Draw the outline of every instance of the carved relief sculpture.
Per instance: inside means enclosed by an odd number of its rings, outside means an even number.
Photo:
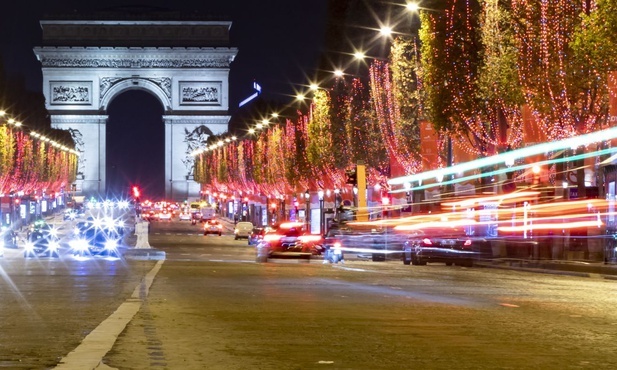
[[[194,176],[194,157],[192,154],[194,151],[205,146],[206,143],[209,136],[213,135],[212,131],[206,126],[202,125],[203,126],[199,126],[190,132],[185,128],[185,137],[184,141],[187,145],[187,149],[185,153],[185,156],[182,162],[187,168],[187,176]]]
[[[187,105],[221,105],[221,83],[213,82],[180,82],[180,104]]]
[[[91,98],[92,90],[92,83],[84,81],[69,81],[62,82],[54,81],[50,81],[50,90],[51,104],[90,104],[92,100]]]

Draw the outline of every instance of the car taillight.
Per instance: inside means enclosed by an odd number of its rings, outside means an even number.
[[[264,242],[265,241],[268,242],[272,242],[280,240],[283,236],[278,234],[268,234],[263,237]]]
[[[321,240],[321,236],[317,235],[303,235],[298,238],[299,240],[300,241],[304,243],[311,242],[317,242]]]
[[[464,246],[471,246],[472,242],[470,239],[469,239],[465,241]]]
[[[422,240],[423,244],[428,245],[432,245],[432,243],[430,239],[429,238],[425,238]]]

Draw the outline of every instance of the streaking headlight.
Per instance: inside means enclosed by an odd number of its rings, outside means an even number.
[[[123,228],[124,226],[124,222],[123,220],[119,220],[117,223],[118,227],[119,227]]]
[[[33,251],[35,247],[34,243],[30,242],[27,242],[25,245],[25,249],[27,252],[31,252]]]
[[[58,250],[60,246],[58,242],[53,241],[49,243],[48,248],[49,250],[53,252],[58,251]]]
[[[105,243],[105,249],[110,250],[116,249],[117,245],[117,241],[115,240],[107,240]]]
[[[49,234],[53,237],[57,237],[58,232],[55,228],[51,228],[49,231]]]
[[[83,251],[87,250],[89,246],[87,241],[83,239],[77,239],[69,242],[69,245],[75,250],[79,251]]]

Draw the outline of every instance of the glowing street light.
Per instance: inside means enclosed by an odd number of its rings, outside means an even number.
[[[419,4],[416,2],[409,2],[406,4],[406,8],[410,11],[415,13],[419,11]]]
[[[389,26],[382,26],[379,31],[381,36],[389,37],[391,36],[393,31],[391,27]]]
[[[341,77],[345,74],[344,73],[341,69],[338,69],[334,71],[334,75],[337,77]]]

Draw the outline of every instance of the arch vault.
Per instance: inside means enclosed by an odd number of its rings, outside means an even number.
[[[43,91],[53,127],[70,131],[79,153],[77,187],[86,195],[105,194],[106,174],[106,139],[105,130],[108,119],[107,108],[112,100],[122,92],[133,89],[145,90],[155,96],[164,106],[163,122],[165,127],[165,194],[167,199],[180,200],[199,197],[199,185],[193,179],[193,151],[202,145],[209,136],[227,132],[229,123],[228,80],[230,65],[237,53],[237,49],[228,46],[231,22],[193,19],[172,20],[164,19],[87,19],[69,19],[62,17],[41,21],[43,45],[33,49],[42,66],[43,80]]]

